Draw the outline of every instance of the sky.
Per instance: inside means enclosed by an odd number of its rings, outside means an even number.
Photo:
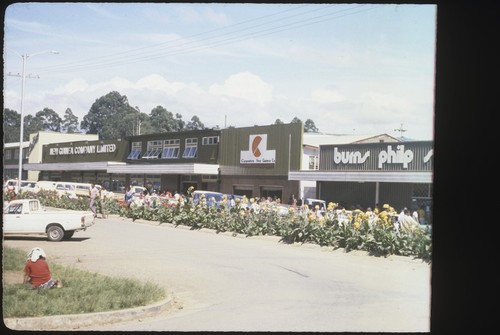
[[[244,127],[273,124],[278,118],[286,124],[296,117],[303,121],[311,119],[321,133],[366,135],[385,134],[417,140],[434,140],[434,98],[437,6],[433,4],[309,3],[101,3],[67,2],[63,3],[23,2],[4,6],[4,107],[21,112],[23,64],[25,69],[23,115],[34,115],[45,108],[54,109],[62,118],[68,107],[82,121],[95,101],[113,91],[127,97],[129,104],[146,114],[159,105],[188,122],[196,115],[206,127]]]

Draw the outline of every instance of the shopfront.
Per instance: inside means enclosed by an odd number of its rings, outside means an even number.
[[[415,209],[422,208],[430,215],[432,208],[433,156],[433,141],[419,141],[417,142],[383,143],[349,144],[343,145],[320,145],[319,171],[291,171],[289,175],[290,180],[316,180],[318,197],[324,200],[343,204],[347,208],[373,208],[378,205],[388,204],[399,210],[405,207]]]
[[[125,174],[112,174],[108,173],[108,167],[115,165],[121,165],[126,157],[128,146],[128,142],[119,140],[95,140],[93,141],[86,140],[80,141],[54,143],[43,145],[42,150],[42,163],[34,163],[24,164],[24,169],[31,171],[39,171],[39,181],[43,180],[94,183],[104,186],[107,189],[113,191],[120,191],[125,183]]]
[[[290,169],[299,169],[301,163],[303,132],[303,125],[298,123],[248,127],[242,128],[230,128],[222,130],[221,139],[221,153],[219,162],[220,166],[221,180],[220,191],[224,193],[241,195],[245,195],[249,198],[254,197],[269,197],[278,199],[285,204],[293,193],[296,197],[299,190],[299,181],[288,181],[288,173]]]

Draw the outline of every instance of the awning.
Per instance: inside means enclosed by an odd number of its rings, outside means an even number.
[[[184,164],[128,164],[121,162],[81,162],[79,163],[29,163],[23,164],[23,169],[31,171],[93,171],[97,170],[109,173],[132,174],[139,174],[143,173],[148,174],[194,174],[217,175],[219,166],[218,164],[198,164],[194,163]]]
[[[30,171],[93,171],[95,170],[106,171],[110,163],[111,162],[79,162],[75,163],[27,163],[23,164],[23,169]]]
[[[129,164],[108,166],[107,171],[109,173],[119,173],[136,174],[140,173],[151,174],[194,174],[217,175],[219,166],[218,164],[202,164],[191,163],[187,164]]]
[[[343,171],[289,171],[288,180],[309,181],[330,181],[353,182],[385,182],[408,183],[433,183],[432,172],[406,172],[402,171],[394,172],[377,172],[369,171],[365,172],[363,171],[355,172],[351,171],[347,172]]]

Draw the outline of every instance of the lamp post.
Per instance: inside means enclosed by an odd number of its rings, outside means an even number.
[[[29,55],[25,54],[21,55],[23,61],[22,66],[22,77],[21,98],[20,121],[20,130],[19,153],[18,179],[17,188],[17,192],[21,191],[20,190],[20,186],[22,178],[22,170],[23,148],[23,142],[24,122],[23,118],[24,100],[25,76],[26,78],[26,62],[28,58],[37,55],[47,53],[51,53],[58,54],[59,52],[55,50],[50,50],[48,51],[44,51]]]

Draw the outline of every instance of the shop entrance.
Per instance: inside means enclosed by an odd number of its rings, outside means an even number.
[[[273,199],[280,199],[281,203],[283,203],[282,194],[283,193],[281,188],[270,188],[262,187],[261,190],[261,195],[259,196],[267,198],[269,197]]]

